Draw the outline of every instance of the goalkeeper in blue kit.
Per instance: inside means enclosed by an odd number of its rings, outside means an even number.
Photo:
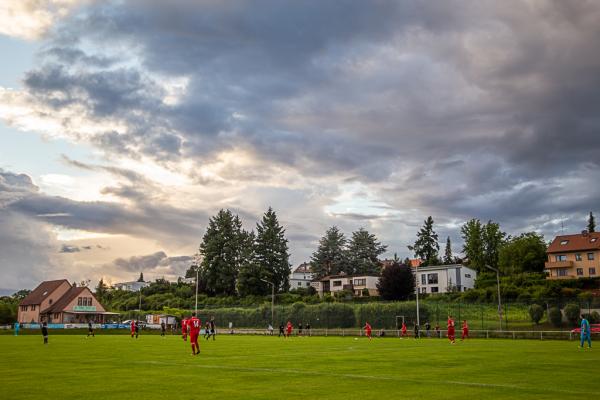
[[[580,331],[581,329],[580,337],[581,341],[580,342],[580,347],[583,348],[584,344],[587,340],[589,348],[591,348],[591,334],[590,325],[587,319],[582,315],[581,318],[581,326]]]

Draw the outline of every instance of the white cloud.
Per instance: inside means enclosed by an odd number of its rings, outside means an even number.
[[[0,3],[0,34],[32,40],[40,38],[55,24],[57,20],[66,16],[82,0],[5,0]]]

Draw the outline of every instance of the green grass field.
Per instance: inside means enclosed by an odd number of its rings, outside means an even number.
[[[364,338],[338,337],[294,337],[286,340],[276,337],[248,336],[218,336],[216,341],[201,341],[202,354],[196,357],[192,356],[189,345],[176,336],[161,337],[146,335],[137,340],[124,336],[99,336],[89,339],[76,335],[53,335],[48,346],[43,346],[41,336],[0,336],[0,393],[2,399],[195,399],[199,398],[226,399],[387,399],[394,397],[412,399],[593,399],[600,395],[600,352],[594,350],[579,350],[575,341],[473,340],[450,345],[446,340],[430,339],[419,340],[391,338],[368,340]]]

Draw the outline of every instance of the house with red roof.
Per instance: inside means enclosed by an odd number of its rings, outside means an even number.
[[[565,235],[556,236],[547,250],[547,261],[545,264],[545,271],[548,279],[574,279],[586,277],[596,277],[600,271],[600,233],[583,231],[581,234]]]
[[[19,323],[36,323],[45,322],[58,324],[65,323],[104,323],[105,316],[114,314],[107,312],[88,287],[72,286],[66,279],[60,280],[44,281],[19,303],[18,319]]]

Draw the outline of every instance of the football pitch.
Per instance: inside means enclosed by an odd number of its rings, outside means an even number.
[[[142,335],[137,341],[125,335],[99,335],[90,339],[76,335],[51,335],[49,345],[43,346],[41,336],[0,336],[0,391],[2,399],[200,399],[387,399],[391,398],[430,399],[564,399],[598,398],[600,394],[600,353],[594,349],[579,350],[575,341],[494,340],[471,340],[451,345],[444,339],[372,339],[345,337],[295,337],[285,340],[277,337],[224,335],[218,336],[216,341],[200,341],[202,352],[199,356],[192,356],[190,346],[176,336]]]

